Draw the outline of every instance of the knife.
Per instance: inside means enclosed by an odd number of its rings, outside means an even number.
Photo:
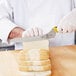
[[[57,26],[55,26],[50,32],[42,36],[30,37],[17,38],[11,39],[9,42],[17,43],[22,42],[27,42],[40,40],[46,40],[47,39],[48,40],[55,37],[55,36],[58,31]]]

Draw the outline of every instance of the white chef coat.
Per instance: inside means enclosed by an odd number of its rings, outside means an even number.
[[[7,40],[9,34],[12,29],[18,26],[22,27],[26,29],[30,27],[37,26],[43,29],[44,33],[47,33],[54,25],[58,25],[59,21],[66,15],[70,12],[72,11],[72,10],[75,6],[76,0],[0,0],[0,39],[1,39],[5,41]],[[55,38],[51,39],[50,40],[50,44],[51,46],[54,45],[52,46],[56,45],[54,46],[59,45],[74,44],[74,33],[62,34],[60,34],[58,33]]]

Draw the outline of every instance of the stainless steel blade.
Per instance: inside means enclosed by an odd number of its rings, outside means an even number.
[[[53,38],[55,37],[56,33],[54,30],[51,30],[49,33],[42,36],[32,37],[30,37],[18,38],[11,39],[10,42],[18,43],[19,42],[28,42],[32,41],[43,40]]]

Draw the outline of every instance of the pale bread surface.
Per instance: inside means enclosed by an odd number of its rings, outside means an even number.
[[[43,66],[19,66],[19,70],[21,71],[28,72],[36,72],[47,71],[51,70],[51,64]]]

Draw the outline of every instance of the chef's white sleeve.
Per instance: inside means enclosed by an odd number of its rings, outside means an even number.
[[[11,17],[12,19],[12,13],[13,11],[7,0],[0,0],[0,39],[4,42],[6,42],[8,38],[9,33],[10,33],[13,28],[17,27],[17,25],[16,24],[12,22]]]

